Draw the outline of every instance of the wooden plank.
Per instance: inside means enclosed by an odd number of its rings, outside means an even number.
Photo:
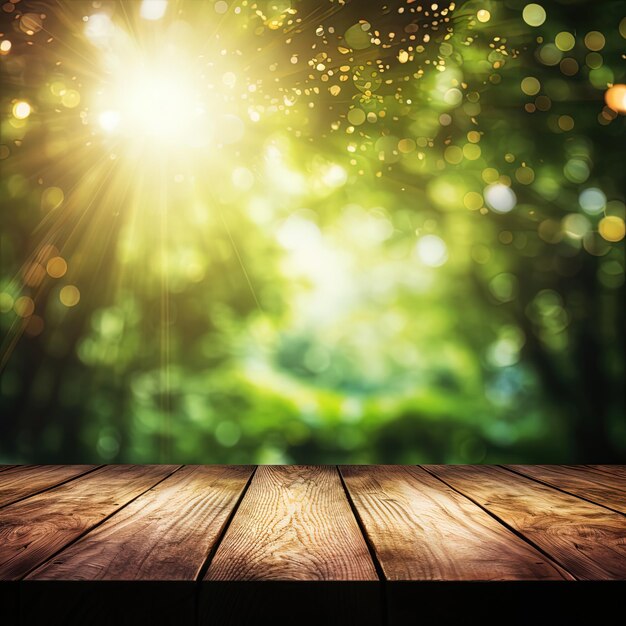
[[[21,578],[94,526],[136,497],[176,470],[178,466],[168,465],[152,465],[140,466],[116,465],[102,468],[76,480],[9,506],[0,511],[0,580],[11,580]]]
[[[560,580],[571,578],[556,565],[478,507],[420,468],[407,466],[342,466],[340,469],[351,497],[386,578],[391,581],[408,580],[442,581],[483,580]]]
[[[336,468],[325,466],[263,466],[258,468],[242,501],[206,573],[199,598],[198,624],[232,626],[243,624],[286,623],[297,622],[299,626],[336,625],[378,626],[382,619],[381,587],[364,538],[351,509]]]
[[[377,580],[377,575],[366,544],[346,497],[336,468],[327,466],[263,466],[258,469],[238,510],[206,573],[205,580]]]
[[[587,465],[587,467],[596,471],[604,473],[621,478],[621,479],[626,480],[626,465]]]
[[[0,508],[22,499],[65,482],[95,469],[96,465],[33,465],[31,466],[16,466],[0,475]]]
[[[252,466],[186,466],[142,495],[91,532],[26,577],[33,580],[195,580],[222,531],[253,471]]]
[[[577,578],[587,580],[625,579],[626,575],[626,520],[624,516],[497,467],[479,466],[424,466],[431,472],[462,493],[490,511],[500,519],[554,558]]]
[[[581,497],[619,512],[626,514],[626,479],[595,471],[584,466],[532,465],[512,465],[504,467],[529,477],[543,482],[567,492],[573,495]]]

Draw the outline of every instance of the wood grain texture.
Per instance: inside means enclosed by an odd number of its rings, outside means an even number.
[[[557,566],[478,507],[418,467],[402,466],[341,466],[340,470],[372,546],[387,579],[392,581],[407,580],[449,581],[474,580],[560,580],[571,578]]]
[[[615,477],[621,478],[622,480],[626,480],[626,465],[588,465],[584,467],[587,467],[596,471],[608,474]]]
[[[485,466],[424,466],[430,471],[453,487],[477,502],[549,554],[577,578],[587,580],[626,579],[626,517],[534,481],[512,473],[502,468]]]
[[[366,544],[349,504],[336,468],[327,466],[263,466],[258,468],[248,490],[209,567],[205,579],[210,581],[295,580],[377,580],[377,575]]]
[[[251,466],[186,466],[142,495],[91,532],[29,575],[28,580],[195,580],[210,551],[220,536],[225,524],[253,471]]]
[[[0,465],[0,472],[2,472],[17,466],[15,465]]]
[[[0,474],[0,508],[24,498],[55,486],[93,470],[98,466],[90,465],[34,465],[30,466],[16,466]]]
[[[76,480],[9,506],[0,511],[0,580],[19,579],[99,522],[176,470],[178,466],[168,465],[149,465],[141,466],[115,465],[102,468]]]
[[[583,466],[545,465],[511,465],[506,467],[511,470],[561,489],[572,494],[589,500],[617,511],[626,514],[626,480],[587,468]]]

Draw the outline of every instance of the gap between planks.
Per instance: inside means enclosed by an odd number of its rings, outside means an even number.
[[[258,465],[254,465],[247,481],[225,522],[221,532],[216,539],[199,571],[195,582],[200,583],[202,582],[217,550],[226,534],[243,500],[258,469]],[[198,610],[198,600],[196,596],[196,614]]]
[[[130,504],[181,469],[184,466],[180,465],[173,470],[125,503],[113,511],[69,541],[60,548],[49,555],[42,561],[30,567],[17,578],[22,581],[42,565],[51,561],[65,550],[77,542],[88,534],[93,530],[101,525],[117,513],[125,508]],[[105,468],[110,466],[101,466]]]
[[[24,490],[23,494],[14,499],[8,499],[2,503],[0,495],[0,509],[17,503],[32,497],[62,486],[72,481],[80,479],[93,472],[106,466],[103,465],[96,465],[92,466],[86,465],[84,471],[79,471],[74,475],[70,475],[55,482],[54,479],[48,484],[40,488],[36,488],[32,491]],[[72,465],[68,466],[40,465],[24,465],[22,466],[9,466],[5,469],[17,470],[8,474],[3,474],[0,478],[0,483],[7,479],[6,477],[15,473],[21,478],[23,474],[40,469],[70,468],[77,467]]]
[[[336,467],[344,492],[370,554],[380,585],[380,590],[379,594],[381,602],[381,626],[387,626],[388,622],[388,600],[387,579],[385,575],[381,564],[376,554],[374,546],[364,524],[363,520],[359,514],[345,481],[341,470],[341,466],[337,465]]]
[[[530,478],[513,473],[496,466],[471,466],[433,465],[427,467],[430,472],[454,488],[472,498],[526,538],[539,546],[576,578],[582,580],[623,580],[626,575],[626,519],[622,515],[535,481]]]
[[[556,558],[554,557],[540,546],[509,524],[499,516],[481,504],[477,500],[453,486],[448,482],[438,476],[423,465],[419,465],[422,469],[454,491],[458,493],[485,512],[512,533],[530,545],[553,563],[564,570],[574,579],[579,580],[576,576]]]
[[[497,465],[505,470],[556,490],[564,494],[575,497],[579,499],[594,505],[599,506],[615,513],[622,515],[626,515],[626,509],[620,510],[600,501],[602,497],[590,495],[584,496],[578,491],[566,486],[557,484],[556,479],[554,482],[546,478],[541,478],[525,471],[525,466]],[[590,485],[593,489],[594,485],[591,477],[589,477]],[[624,495],[626,508],[626,492]],[[599,478],[609,477],[608,474]]]

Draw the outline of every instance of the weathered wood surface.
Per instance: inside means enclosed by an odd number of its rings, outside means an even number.
[[[584,466],[603,473],[608,473],[609,475],[619,477],[626,481],[626,465],[588,465]],[[568,467],[581,467],[579,466],[565,466]]]
[[[619,512],[626,514],[626,477],[622,479],[581,466],[535,465],[511,465],[506,468],[544,483],[556,488]]]
[[[621,580],[626,578],[626,517],[528,478],[520,476],[502,468],[482,466],[424,466],[433,474],[492,513],[526,539],[551,556],[576,578],[584,580]]]
[[[373,626],[464,622],[468,606],[487,607],[495,615],[516,607],[506,623],[534,623],[538,604],[526,602],[527,593],[543,599],[544,623],[616,623],[626,592],[626,466],[261,466],[152,466],[0,466],[0,622],[2,626],[128,624],[135,626],[283,623]]]
[[[94,470],[98,466],[88,465],[35,465],[31,466],[9,466],[0,476],[0,508],[29,496],[50,488]]]
[[[477,580],[560,580],[572,578],[553,562],[510,531],[477,506],[420,468],[403,466],[345,466],[341,471],[357,511],[387,580],[436,580],[440,581]]]
[[[257,471],[243,500],[208,569],[205,580],[239,580],[243,581],[258,580],[378,580],[377,575],[365,541],[346,498],[337,469],[330,466],[262,466]]]
[[[23,500],[0,510],[0,579],[16,579],[22,577],[107,517],[176,470],[178,466],[135,466],[115,465],[96,470],[78,480],[67,483],[57,488]]]
[[[142,495],[90,533],[30,575],[29,580],[195,580],[221,533],[254,469],[249,466],[185,466]]]

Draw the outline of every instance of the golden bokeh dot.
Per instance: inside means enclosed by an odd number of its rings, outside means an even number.
[[[76,286],[72,285],[65,285],[61,290],[59,296],[61,303],[67,307],[72,307],[78,304],[80,300],[80,291]]]
[[[476,131],[469,131],[467,134],[467,138],[470,143],[479,143],[481,138],[480,132]]]
[[[626,226],[624,221],[621,217],[615,216],[606,216],[599,222],[599,231],[601,235],[606,241],[613,242],[618,242],[625,238],[626,230]]]
[[[540,82],[537,78],[529,76],[523,79],[520,84],[522,92],[529,96],[533,96],[540,92],[541,86]]]
[[[416,147],[416,144],[414,140],[410,138],[403,138],[398,143],[398,150],[404,154],[408,154],[414,151]]]
[[[575,44],[575,38],[570,32],[564,31],[557,34],[555,38],[555,44],[559,50],[565,52],[570,50],[574,48]]]
[[[546,12],[544,8],[540,5],[535,3],[530,3],[524,7],[522,14],[523,20],[529,25],[535,27],[541,26],[545,22],[546,18]]]
[[[60,97],[66,92],[66,87],[63,81],[58,80],[54,81],[50,84],[50,90],[53,95]]]
[[[46,266],[47,273],[53,278],[60,278],[66,274],[68,267],[66,261],[61,256],[56,256],[49,260]]]
[[[349,111],[347,115],[348,120],[352,125],[357,126],[363,124],[366,120],[366,114],[362,109],[358,108],[354,108]]]
[[[463,159],[463,151],[460,147],[456,146],[448,146],[444,153],[444,157],[447,162],[451,164],[456,165],[460,163]]]
[[[29,103],[25,101],[17,101],[13,106],[12,110],[13,116],[17,119],[26,119],[30,115],[31,111],[31,107]]]
[[[574,120],[571,116],[567,115],[561,115],[558,119],[558,125],[560,129],[566,132],[572,130],[574,127]]]
[[[463,151],[463,155],[467,160],[473,161],[479,159],[481,155],[481,150],[480,146],[472,143],[464,144]]]
[[[466,193],[463,201],[466,208],[470,210],[477,210],[481,208],[484,204],[482,195],[477,192],[471,191]]]
[[[605,101],[608,107],[614,111],[621,113],[626,113],[626,85],[622,84],[616,84],[605,91]]]
[[[35,307],[33,299],[27,296],[21,296],[16,299],[14,303],[14,310],[17,315],[23,318],[26,318],[33,314]]]
[[[490,20],[491,16],[491,15],[489,11],[485,9],[482,9],[477,12],[477,18],[479,22],[484,23],[488,22]]]
[[[0,54],[5,55],[9,53],[11,49],[12,45],[11,41],[6,39],[0,42]]]
[[[19,26],[21,31],[28,35],[32,35],[40,31],[43,27],[42,22],[40,15],[33,13],[27,13],[21,16]]]
[[[499,172],[494,168],[485,168],[482,172],[482,177],[485,182],[489,184],[496,182],[499,178]]]
[[[527,185],[532,183],[535,179],[535,175],[534,171],[531,167],[523,166],[516,170],[515,175],[516,180],[521,184]]]
[[[584,43],[588,49],[594,51],[598,51],[604,48],[606,41],[604,36],[601,32],[597,31],[591,31],[584,37]]]
[[[61,101],[63,105],[67,108],[75,108],[80,102],[80,95],[78,91],[72,89],[68,89],[62,96]]]

